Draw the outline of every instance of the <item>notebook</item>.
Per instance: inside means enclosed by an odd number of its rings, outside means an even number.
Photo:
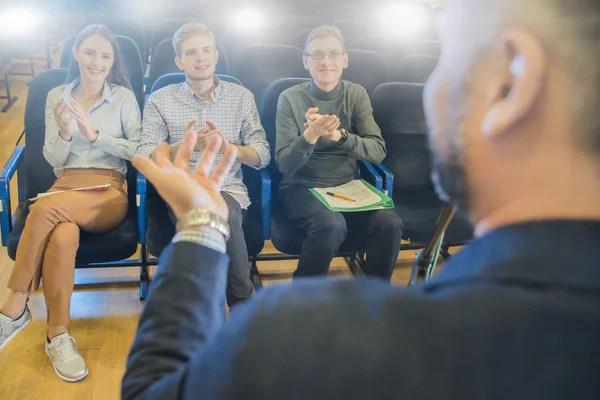
[[[364,180],[355,180],[348,183],[336,187],[322,188],[315,188],[309,189],[329,210],[340,212],[359,212],[394,208],[394,204],[392,199],[374,187]]]
[[[76,188],[67,190],[40,193],[35,197],[29,199],[29,201],[33,201],[46,197],[62,193],[78,191],[100,191],[106,189],[110,187],[110,184],[106,184],[104,185],[100,185],[80,188]]]

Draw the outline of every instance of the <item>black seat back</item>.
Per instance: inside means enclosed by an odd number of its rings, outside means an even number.
[[[432,188],[430,179],[431,171],[431,157],[428,149],[427,134],[427,126],[423,106],[423,95],[424,85],[407,83],[386,83],[378,86],[374,91],[371,100],[374,112],[374,117],[380,128],[387,147],[387,153],[384,163],[394,174],[394,190]]]
[[[149,78],[147,84],[147,90],[149,91],[156,80],[161,76],[170,73],[175,73],[180,72],[180,70],[175,63],[176,54],[172,44],[172,38],[168,38],[159,42],[155,47],[153,51],[150,63]],[[226,50],[217,43],[217,49],[219,53],[219,57],[215,73],[222,75],[229,75],[229,65]]]
[[[265,131],[267,139],[269,143],[271,152],[271,162],[268,168],[271,177],[273,194],[273,199],[276,198],[277,189],[281,180],[282,176],[277,167],[275,158],[276,142],[276,120],[278,99],[281,93],[287,89],[310,80],[306,78],[283,78],[275,81],[270,84],[265,93],[263,102],[260,113],[261,123]]]
[[[363,50],[348,50],[348,67],[343,71],[342,78],[362,86],[366,89],[369,96],[379,84],[386,82],[386,62],[383,56],[375,52]]]
[[[111,14],[109,15],[101,14],[99,15],[91,15],[85,20],[83,26],[86,26],[94,24],[101,24],[107,26],[114,34],[128,37],[132,39],[137,45],[144,61],[147,61],[148,55],[148,51],[142,25],[135,19],[125,16]]]
[[[281,78],[303,78],[308,76],[308,72],[304,69],[302,61],[302,52],[299,48],[288,45],[262,44],[253,44],[245,47],[240,58],[241,61],[238,66],[236,75],[241,81],[254,95],[258,109],[261,109],[263,98],[267,89],[271,83]]]
[[[416,54],[410,54],[401,59],[398,63],[393,74],[393,82],[399,82],[416,83],[425,84],[437,65],[439,57]]]
[[[119,47],[120,53],[122,57],[126,76],[130,83],[141,110],[143,107],[143,91],[144,69],[140,50],[134,40],[128,37],[117,35],[116,36]],[[61,55],[60,68],[68,68],[72,58],[72,49],[77,36],[73,35],[67,39],[63,45],[63,49]]]

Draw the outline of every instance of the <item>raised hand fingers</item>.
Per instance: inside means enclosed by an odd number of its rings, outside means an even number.
[[[207,126],[206,126],[194,132],[198,135],[203,135],[207,134],[210,130],[211,129]]]
[[[180,146],[175,157],[174,162],[175,167],[185,170],[186,172],[189,171],[189,161],[198,139],[195,132],[188,132],[185,136],[183,141]]]
[[[312,107],[314,108],[309,108],[305,115],[305,117],[307,120],[314,121],[316,118],[316,113],[318,112],[318,108],[316,107]]]
[[[214,181],[218,183],[219,187],[221,186],[224,180],[227,176],[237,158],[237,154],[238,150],[236,146],[228,146],[224,154],[223,159],[219,162],[215,168],[211,177]]]
[[[212,130],[216,130],[219,128],[211,121],[207,120],[206,123],[207,127],[212,131]]]
[[[195,173],[201,176],[209,177],[207,176],[212,166],[216,156],[221,146],[223,138],[219,135],[213,135],[209,140],[197,164]]]
[[[188,122],[187,126],[186,124],[186,128],[185,132],[187,133],[189,131],[193,130],[193,126],[197,123],[198,119],[196,118],[195,118]]]
[[[330,133],[335,131],[339,128],[341,124],[339,120],[339,118],[329,129],[329,131]]]
[[[69,109],[69,107],[67,103],[60,101],[61,102],[57,102],[54,106],[54,111],[55,119],[59,120],[63,120],[66,119]]]
[[[328,130],[333,130],[337,129],[338,126],[339,128],[340,122],[339,118],[336,117],[338,116],[333,116],[333,119],[329,121],[328,126]]]
[[[58,100],[53,106],[54,112],[58,115],[60,115],[68,106],[69,105],[65,102],[61,100]]]
[[[323,126],[329,119],[331,117],[328,115],[323,115],[312,121],[314,126],[317,127]]]
[[[70,106],[71,104],[71,107],[79,111],[83,112],[83,108],[81,106],[75,99],[71,99]]]
[[[69,109],[72,115],[76,117],[79,120],[81,120],[85,118],[85,114],[80,107],[78,108],[75,106],[71,105],[70,104]]]

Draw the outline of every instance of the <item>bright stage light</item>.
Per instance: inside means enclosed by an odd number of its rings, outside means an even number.
[[[14,8],[12,9],[8,9],[0,13],[0,36],[14,38],[27,36],[34,28],[38,22],[38,19],[32,11],[25,9]]]
[[[380,8],[377,14],[377,18],[381,27],[385,34],[400,38],[409,38],[421,33],[429,21],[429,16],[421,5],[411,2],[405,1],[386,5]]]
[[[239,30],[245,33],[251,33],[259,31],[263,27],[265,22],[263,14],[253,9],[242,9],[237,12],[234,17],[234,26]]]

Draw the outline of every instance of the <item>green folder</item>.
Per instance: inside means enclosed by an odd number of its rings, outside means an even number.
[[[329,210],[339,212],[356,212],[369,211],[381,209],[392,209],[395,207],[392,199],[388,196],[374,187],[364,180],[359,180],[366,188],[379,197],[379,201],[369,205],[357,205],[353,206],[352,202],[348,202],[348,207],[333,206],[326,200],[326,196],[314,189],[309,189],[313,195],[323,203]],[[324,189],[319,189],[321,192],[328,191],[336,193],[336,188],[328,188]]]

